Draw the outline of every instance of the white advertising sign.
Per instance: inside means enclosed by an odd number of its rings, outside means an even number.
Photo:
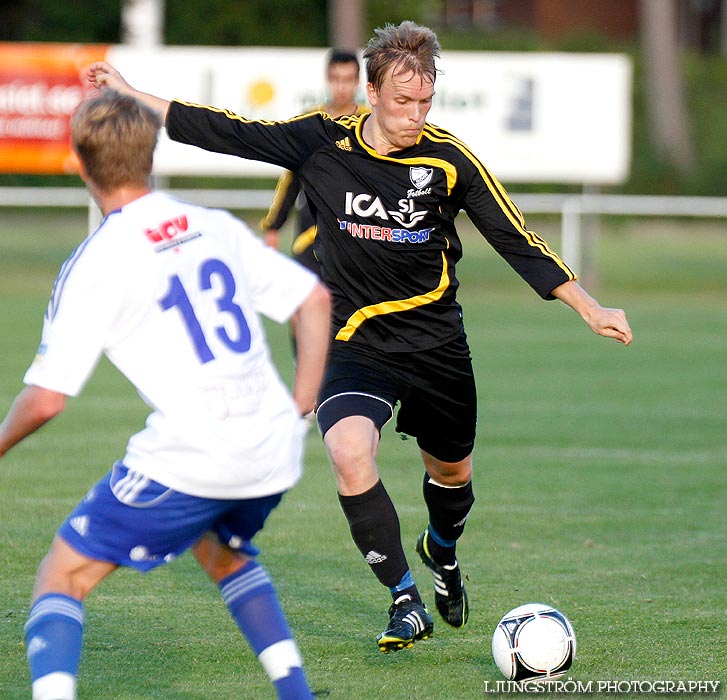
[[[628,175],[631,155],[631,109],[632,67],[628,57],[615,54],[444,52],[429,121],[452,132],[469,146],[495,176],[506,183],[542,182],[605,184],[621,183]],[[116,45],[108,50],[108,58],[136,88],[161,96],[225,108],[249,118],[285,119],[302,112],[312,105],[325,101],[325,49],[166,47],[147,51]],[[156,157],[157,174],[274,175],[280,171],[276,167],[207,152],[171,142],[163,135]],[[364,77],[362,68],[361,99],[364,100]]]
[[[437,92],[428,120],[452,132],[465,142],[498,179],[510,182],[546,182],[603,184],[620,183],[628,177],[631,155],[631,60],[622,55],[550,53],[480,53],[446,52],[439,64],[443,72],[437,79]]]

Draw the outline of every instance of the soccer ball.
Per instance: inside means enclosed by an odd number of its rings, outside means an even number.
[[[517,681],[554,679],[560,677],[571,667],[576,651],[576,640],[572,625],[564,615],[553,607],[538,603],[531,603],[517,607],[505,614],[498,624],[492,639],[492,652],[496,665],[507,679]]]

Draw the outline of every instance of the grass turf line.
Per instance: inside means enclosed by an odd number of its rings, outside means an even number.
[[[572,619],[578,640],[578,657],[570,675],[575,679],[727,679],[725,664],[727,597],[723,577],[726,538],[724,408],[727,373],[723,359],[724,304],[726,255],[711,232],[689,227],[682,238],[650,231],[648,244],[623,226],[602,236],[602,302],[626,307],[637,338],[628,350],[592,335],[569,309],[538,301],[474,234],[465,238],[466,257],[457,272],[479,387],[479,434],[475,457],[477,502],[459,551],[472,606],[470,623],[457,631],[436,620],[435,637],[403,653],[380,655],[373,638],[385,625],[388,594],[376,584],[353,545],[337,503],[333,478],[316,431],[310,433],[305,477],[274,514],[258,540],[303,653],[311,684],[331,698],[416,697],[481,698],[484,681],[500,678],[489,651],[491,633],[499,617],[513,606],[536,600],[556,605]],[[79,698],[201,700],[223,697],[273,698],[269,683],[228,617],[214,586],[188,556],[146,576],[123,570],[101,585],[88,599],[86,645],[81,670]],[[122,452],[128,435],[142,426],[146,411],[130,387],[105,361],[83,394],[55,421],[0,461],[0,659],[0,699],[28,696],[22,633],[34,572],[61,518]],[[61,218],[49,232],[50,217],[23,229],[6,218],[0,228],[0,411],[6,412],[38,343],[42,314],[55,272],[83,232]],[[415,539],[425,522],[415,441],[402,441],[386,426],[379,458],[383,478],[397,505],[412,571],[432,609],[431,578],[412,551]],[[287,328],[267,326],[283,375],[291,376]],[[657,283],[666,259],[672,276]]]

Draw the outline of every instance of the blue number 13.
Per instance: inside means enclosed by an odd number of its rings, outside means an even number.
[[[236,286],[233,274],[225,263],[218,259],[209,259],[202,263],[199,270],[199,290],[204,291],[212,290],[213,279],[217,278],[221,283],[221,290],[216,299],[217,308],[221,314],[226,314],[233,320],[236,332],[231,335],[225,327],[220,325],[214,329],[217,336],[226,346],[236,353],[244,353],[249,350],[251,342],[250,330],[241,308],[234,301]],[[167,293],[159,302],[161,308],[165,311],[177,307],[191,339],[200,362],[207,363],[215,358],[186,291],[178,275],[174,274],[169,277],[170,284]]]

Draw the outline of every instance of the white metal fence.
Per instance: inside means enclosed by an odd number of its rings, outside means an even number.
[[[582,194],[514,194],[510,197],[526,215],[542,213],[555,214],[561,216],[561,252],[563,257],[576,272],[584,273],[582,259],[582,240],[583,224],[585,216],[602,215],[721,218],[727,216],[727,197],[701,197]],[[89,226],[94,227],[99,215],[84,188],[60,188],[0,187],[0,207],[68,207],[89,209]],[[171,195],[199,205],[238,210],[267,209],[273,197],[273,190],[229,189],[169,189]]]

